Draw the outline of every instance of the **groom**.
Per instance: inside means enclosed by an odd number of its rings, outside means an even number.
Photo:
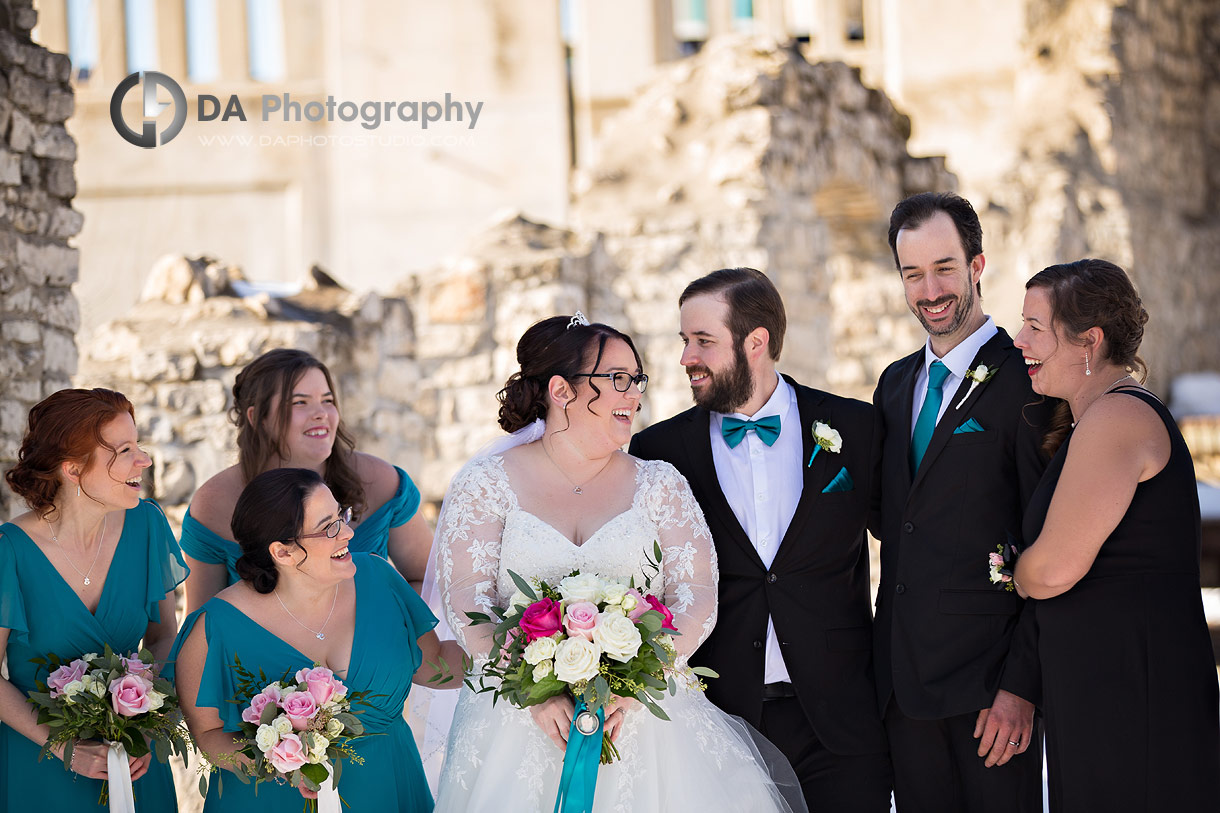
[[[696,407],[634,435],[629,451],[640,458],[670,461],[688,480],[711,528],[719,562],[719,621],[692,661],[716,670],[721,677],[708,681],[708,697],[720,707],[745,719],[779,748],[794,768],[811,811],[888,811],[892,773],[873,691],[868,552],[864,534],[882,443],[872,405],[807,388],[775,372],[787,325],[784,305],[774,285],[758,270],[737,268],[718,270],[689,284],[679,299],[683,364],[689,377]]]

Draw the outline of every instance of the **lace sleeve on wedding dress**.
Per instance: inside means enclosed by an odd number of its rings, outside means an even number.
[[[490,652],[493,624],[471,626],[466,612],[488,612],[497,599],[496,586],[504,522],[510,507],[508,485],[498,458],[483,457],[471,461],[454,477],[438,520],[435,550],[437,579],[445,619],[459,644],[476,660]]]
[[[671,465],[662,461],[647,462],[644,476],[649,480],[641,490],[648,515],[658,527],[663,557],[662,570],[664,585],[663,601],[674,614],[674,622],[681,635],[675,636],[674,643],[680,659],[684,662],[712,632],[717,618],[718,569],[715,549],[705,518],[685,478]]]

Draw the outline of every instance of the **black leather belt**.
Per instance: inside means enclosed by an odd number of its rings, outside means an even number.
[[[793,685],[789,682],[777,682],[763,685],[763,700],[771,700],[796,697],[796,693]]]

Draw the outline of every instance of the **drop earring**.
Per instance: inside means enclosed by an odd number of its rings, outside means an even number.
[[[1085,357],[1086,373],[1085,371],[1086,376],[1091,376],[1091,370],[1089,364],[1089,356],[1086,351]]]
[[[79,483],[78,481],[78,485],[76,495],[78,498],[81,494],[81,488]]]

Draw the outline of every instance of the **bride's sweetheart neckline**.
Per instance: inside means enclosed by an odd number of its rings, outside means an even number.
[[[582,549],[587,546],[610,525],[634,511],[636,507],[633,500],[632,505],[607,520],[600,526],[581,543],[576,543],[548,522],[535,514],[518,506],[514,512],[528,516],[566,542],[573,548]]]

